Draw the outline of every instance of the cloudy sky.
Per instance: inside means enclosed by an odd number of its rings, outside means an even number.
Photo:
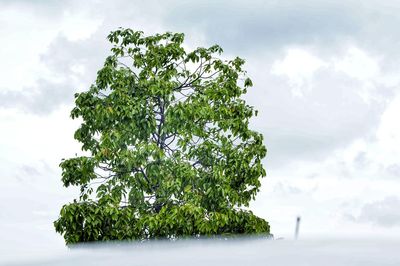
[[[216,44],[222,45],[226,58],[238,56],[246,59],[246,68],[255,85],[244,98],[259,110],[259,116],[252,121],[253,128],[263,133],[269,153],[264,161],[268,176],[264,179],[262,188],[251,208],[258,215],[268,220],[276,237],[292,238],[296,216],[302,216],[301,237],[336,236],[400,236],[400,78],[400,22],[398,1],[183,1],[14,1],[0,0],[0,221],[0,251],[5,252],[13,248],[63,247],[63,239],[54,232],[52,222],[57,218],[60,207],[77,196],[77,189],[66,189],[62,187],[58,165],[61,159],[73,156],[81,147],[72,139],[79,122],[69,119],[74,92],[87,90],[109,50],[105,35],[119,26],[142,30],[147,34],[169,31],[185,33],[187,48]]]

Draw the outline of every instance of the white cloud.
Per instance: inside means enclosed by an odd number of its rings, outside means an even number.
[[[349,76],[361,80],[369,80],[376,79],[380,74],[379,64],[376,59],[375,59],[370,56],[364,51],[357,47],[349,47],[346,52],[345,56],[341,58],[334,59],[334,69],[337,71],[341,71],[345,73]]]
[[[283,59],[275,61],[272,67],[272,73],[276,75],[282,75],[287,77],[289,81],[289,85],[293,88],[292,91],[293,96],[302,97],[306,96],[304,94],[312,89],[312,81],[314,73],[322,67],[326,66],[325,62],[304,49],[296,48],[288,49]]]
[[[103,20],[91,15],[78,7],[73,8],[68,8],[62,5],[55,8],[58,10],[53,14],[49,12],[44,12],[33,5],[15,2],[10,4],[0,3],[0,37],[1,43],[0,56],[4,63],[0,65],[0,72],[4,78],[0,79],[0,92],[9,91],[20,91],[27,87],[34,87],[39,78],[50,80],[54,79],[54,73],[41,61],[41,55],[46,53],[50,45],[58,35],[65,35],[70,41],[76,41],[85,39],[91,36],[98,28]]]
[[[381,85],[390,86],[395,82],[391,76],[383,74],[380,67],[383,61],[382,58],[377,58],[370,55],[365,51],[355,46],[350,46],[347,50],[343,57],[333,58],[333,67],[335,71],[341,72],[352,78],[359,80],[362,84],[358,92],[365,102],[370,103],[377,99],[382,98],[379,91]]]
[[[3,76],[0,80],[0,91],[9,90],[19,90],[24,86],[33,84],[36,80],[36,76],[44,71],[43,67],[40,63],[39,54],[44,51],[55,35],[57,31],[57,23],[53,23],[49,25],[47,19],[42,17],[37,17],[28,10],[21,10],[10,7],[4,7],[0,5],[0,22],[2,26],[0,28],[0,38],[1,42],[0,57],[2,60],[2,64],[0,64],[0,72]],[[23,11],[23,16],[20,15]]]
[[[377,140],[379,147],[375,151],[378,156],[382,158],[382,160],[388,164],[399,163],[398,158],[400,158],[400,149],[399,151],[400,143],[400,123],[397,122],[399,118],[400,110],[400,95],[397,96],[390,104],[384,113],[382,117],[380,126],[377,132]]]
[[[400,205],[400,199],[396,196],[387,196],[382,200],[366,203],[361,209],[359,216],[354,218],[354,221],[362,223],[372,223],[370,224],[386,227],[390,227],[400,226],[400,211],[399,213]]]
[[[88,39],[92,34],[94,34],[101,24],[102,24],[103,20],[99,18],[93,18],[89,16],[92,15],[81,11],[71,10],[66,10],[63,15],[64,19],[61,25],[61,31],[66,37],[70,41],[76,41]]]

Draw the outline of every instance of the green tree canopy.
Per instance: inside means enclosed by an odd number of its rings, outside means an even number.
[[[269,234],[269,226],[266,221],[241,208],[248,206],[260,188],[260,178],[266,174],[260,160],[267,154],[262,135],[249,128],[249,119],[258,113],[240,97],[253,85],[242,68],[244,59],[223,60],[217,57],[223,52],[218,45],[186,52],[183,46],[184,35],[180,33],[168,33],[144,36],[143,32],[120,28],[110,33],[108,39],[113,45],[112,52],[98,72],[96,81],[88,91],[75,94],[75,106],[71,112],[72,119],[80,118],[83,122],[73,137],[82,143],[82,149],[87,155],[61,161],[62,179],[65,186],[81,186],[80,198],[63,206],[59,218],[55,223],[56,231],[63,235],[67,243],[73,243],[98,240],[168,238],[222,234],[262,233]]]

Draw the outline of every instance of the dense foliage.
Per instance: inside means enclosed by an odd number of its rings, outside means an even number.
[[[112,53],[105,61],[104,67],[98,71],[96,82],[85,92],[75,94],[75,106],[70,114],[73,119],[80,118],[83,122],[73,137],[81,143],[86,155],[61,161],[62,181],[66,187],[71,185],[80,186],[81,192],[79,199],[63,206],[59,218],[55,223],[56,231],[63,235],[67,243],[73,243],[98,240],[168,238],[222,234],[262,233],[269,234],[268,222],[239,207],[247,206],[259,190],[261,177],[266,175],[260,160],[267,154],[262,135],[249,129],[249,119],[258,113],[240,97],[253,84],[242,68],[244,60],[238,58],[228,61],[219,59],[222,49],[216,45],[209,48],[199,48],[187,53],[183,47],[184,34],[174,33],[157,34],[145,37],[142,32],[129,29],[119,29],[110,33],[108,40],[113,44]]]

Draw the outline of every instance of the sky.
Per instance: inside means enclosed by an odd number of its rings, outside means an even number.
[[[0,0],[0,240],[0,252],[24,248],[31,251],[50,246],[64,248],[62,237],[54,232],[53,221],[57,218],[62,205],[73,200],[78,194],[78,188],[64,188],[60,180],[61,172],[58,166],[62,158],[73,157],[81,148],[72,136],[80,123],[69,118],[74,93],[88,90],[110,49],[106,39],[107,34],[120,26],[144,31],[148,35],[168,31],[185,33],[185,45],[187,49],[218,44],[223,47],[225,58],[243,57],[246,61],[245,67],[255,86],[243,97],[260,112],[251,122],[251,127],[263,134],[268,153],[263,163],[267,172],[256,200],[250,206],[254,213],[268,220],[275,237],[293,238],[296,216],[301,216],[300,236],[304,238],[321,237],[380,236],[400,236],[400,126],[398,119],[400,112],[400,32],[399,1],[356,1],[148,1],[21,1]]]

